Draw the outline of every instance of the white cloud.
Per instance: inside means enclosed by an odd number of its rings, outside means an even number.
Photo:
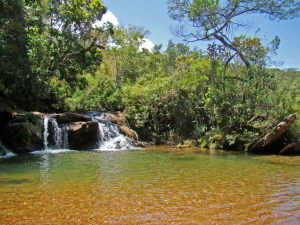
[[[108,11],[103,15],[103,16],[101,20],[102,21],[98,21],[93,25],[99,27],[100,27],[104,25],[105,23],[110,22],[111,22],[116,28],[119,24],[118,20],[112,12]]]
[[[153,51],[152,50],[155,45],[151,42],[153,41],[148,40],[150,39],[145,38],[143,39],[144,43],[141,45],[140,50],[143,48],[148,49],[149,51]]]
[[[143,44],[139,47],[139,51],[142,51],[143,47],[145,49],[147,49],[151,52],[152,51],[154,46],[155,46],[149,39],[145,38],[143,40]],[[121,47],[121,46],[111,42],[109,43],[108,44],[109,47],[114,47],[118,48]]]
[[[102,21],[98,21],[93,25],[99,27],[103,26],[106,22],[111,22],[116,28],[119,24],[118,20],[112,12],[108,11],[103,15],[103,16],[101,20]],[[149,51],[153,51],[152,50],[155,45],[149,39],[145,38],[143,39],[144,43],[140,46],[140,50],[141,52],[142,48],[148,49]],[[109,45],[112,47],[117,47],[117,45],[110,43]]]

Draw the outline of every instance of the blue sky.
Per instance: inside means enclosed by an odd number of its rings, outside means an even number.
[[[152,33],[147,37],[151,42],[157,45],[162,44],[164,50],[170,39],[177,43],[181,40],[173,36],[169,28],[176,25],[176,21],[171,20],[167,13],[168,9],[167,8],[166,0],[102,0],[110,12],[107,16],[110,20],[117,20],[119,25],[124,25],[125,27],[130,24],[143,27]],[[256,30],[260,28],[258,35],[267,44],[277,35],[281,40],[280,48],[277,52],[277,56],[273,57],[277,61],[283,61],[283,66],[280,68],[300,68],[300,18],[292,20],[276,22],[277,21],[270,21],[261,15],[253,15],[249,18],[254,22],[253,29],[240,31],[249,35],[253,35]],[[208,42],[198,42],[195,44],[200,49],[206,49]],[[151,44],[149,41],[147,45]],[[194,47],[190,45],[191,48]]]

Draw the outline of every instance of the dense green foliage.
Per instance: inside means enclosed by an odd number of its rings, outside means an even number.
[[[161,46],[156,46],[150,51],[141,47],[149,32],[140,27],[135,26],[114,28],[109,24],[105,27],[96,27],[92,24],[101,18],[106,9],[99,0],[79,1],[62,1],[58,0],[40,1],[18,1],[0,0],[0,11],[1,15],[0,26],[0,67],[1,73],[0,84],[10,98],[27,109],[76,111],[81,110],[113,111],[118,110],[125,112],[130,123],[142,139],[163,143],[170,142],[183,142],[188,139],[196,140],[203,146],[241,149],[266,128],[283,119],[289,114],[294,113],[299,114],[299,96],[300,72],[266,68],[281,40],[277,37],[268,45],[262,45],[261,38],[242,35],[234,38],[231,42],[232,46],[211,44],[204,50],[191,49],[184,44],[170,42],[164,51]],[[300,128],[298,121],[294,129],[295,139]],[[249,65],[252,73],[249,77]],[[245,64],[245,58],[249,64]]]
[[[291,113],[298,113],[297,93],[300,73],[266,68],[266,62],[275,49],[272,41],[269,46],[261,46],[261,40],[257,37],[250,38],[242,37],[237,38],[240,44],[251,45],[252,49],[251,59],[256,66],[252,67],[254,79],[249,79],[246,68],[238,57],[234,57],[224,70],[227,59],[226,49],[218,50],[221,46],[209,46],[207,51],[197,50],[191,50],[183,44],[174,44],[171,40],[165,51],[161,51],[161,46],[155,46],[152,52],[141,48],[144,36],[147,32],[137,27],[131,27],[127,29],[123,28],[116,29],[112,38],[112,43],[103,52],[103,62],[95,74],[86,73],[84,76],[88,83],[84,90],[78,89],[66,99],[64,106],[66,110],[119,110],[124,111],[142,139],[164,142],[172,141],[181,142],[187,139],[195,139],[203,146],[231,148],[241,148],[260,133],[264,129],[284,118]]]
[[[98,65],[101,61],[101,53],[105,39],[106,34],[111,30],[93,27],[94,22],[101,19],[102,15],[106,12],[106,8],[100,0],[77,1],[77,0],[66,1],[60,0],[43,0],[39,1],[31,0],[26,1],[8,0],[1,0],[0,3],[0,64],[1,76],[0,80],[1,84],[5,86],[7,94],[17,103],[28,109],[34,109],[40,105],[40,100],[46,100],[49,102],[56,101],[55,96],[57,90],[53,90],[51,82],[58,79],[72,86],[73,84],[78,82],[81,78],[80,74],[85,71],[94,69],[93,65]]]

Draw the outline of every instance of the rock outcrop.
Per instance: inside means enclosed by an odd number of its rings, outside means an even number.
[[[110,112],[106,113],[110,116],[111,120],[111,122],[120,126],[127,126],[127,122],[126,118],[124,114],[118,111],[116,112]]]
[[[7,125],[10,121],[12,118],[12,113],[13,111],[10,103],[5,98],[4,94],[3,94],[0,89],[0,140],[2,140],[4,139],[4,135]]]
[[[5,137],[6,143],[9,149],[14,153],[21,154],[30,152],[43,149],[43,115],[40,113],[33,112],[31,113],[13,113],[11,121],[8,124],[5,133]]]
[[[98,123],[93,121],[89,121],[91,122],[78,122],[70,123],[69,127],[67,128],[68,136],[69,148],[72,149],[77,150],[81,150],[92,149],[98,147],[99,142],[99,138]]]
[[[291,114],[286,120],[280,123],[274,127],[271,131],[266,134],[264,134],[259,137],[249,144],[245,150],[247,152],[257,153],[266,152],[272,152],[276,151],[278,152],[285,146],[281,147],[277,145],[280,143],[276,143],[282,136],[287,130],[295,121],[296,120],[296,116],[295,114]],[[280,148],[278,151],[275,149],[277,149]]]
[[[74,113],[66,113],[49,115],[35,112],[25,113],[14,113],[0,112],[0,116],[7,117],[3,123],[6,124],[3,135],[6,145],[13,153],[20,154],[46,149],[62,149],[67,148],[77,150],[85,150],[97,148],[100,146],[104,146],[109,148],[130,148],[131,145],[138,146],[139,144],[136,132],[126,126],[126,118],[121,112],[111,113],[101,113],[93,112],[82,115]],[[120,129],[122,133],[128,136],[127,138],[120,134]],[[0,154],[5,154],[2,150]],[[104,143],[106,142],[110,143],[107,145]]]
[[[7,111],[0,111],[0,140],[3,139],[7,125],[12,119],[12,113]]]
[[[59,125],[61,124],[65,124],[75,122],[86,122],[91,121],[91,119],[82,115],[74,113],[61,113],[63,114],[58,114],[51,116],[56,119],[56,120]]]

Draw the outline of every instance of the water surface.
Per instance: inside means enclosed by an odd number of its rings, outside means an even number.
[[[272,163],[260,160],[259,156],[220,151],[200,151],[199,149],[173,150],[165,148],[154,148],[141,150],[108,152],[77,152],[73,151],[61,152],[48,152],[5,158],[0,158],[0,224],[177,224],[300,224],[300,166]]]

